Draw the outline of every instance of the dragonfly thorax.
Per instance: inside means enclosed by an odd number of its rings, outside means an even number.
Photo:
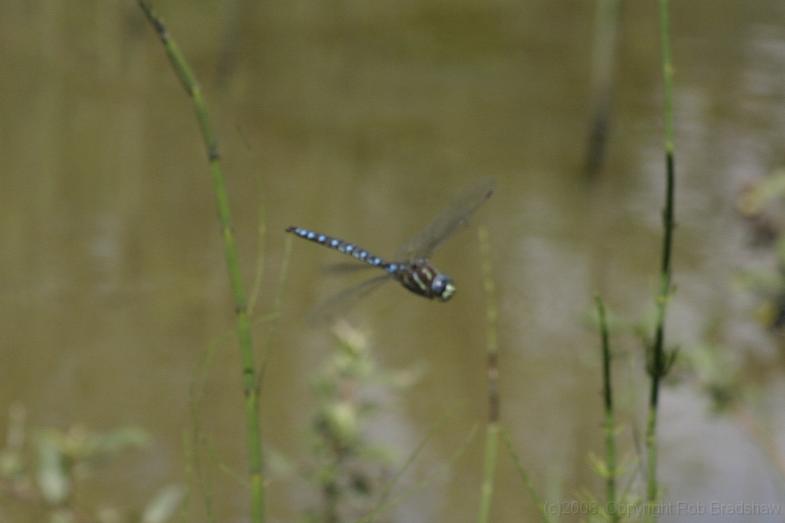
[[[422,259],[405,265],[396,273],[396,277],[406,289],[416,294],[429,299],[437,299],[444,302],[450,300],[456,290],[452,279],[448,276],[440,272],[426,260]]]

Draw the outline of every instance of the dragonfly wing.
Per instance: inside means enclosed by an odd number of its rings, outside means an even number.
[[[321,268],[323,273],[332,275],[353,274],[359,272],[363,272],[372,269],[378,270],[378,268],[371,265],[357,262],[338,262],[325,265]]]
[[[333,296],[315,307],[308,315],[308,322],[314,324],[328,323],[336,319],[345,313],[361,299],[378,288],[384,283],[392,280],[390,275],[384,274],[364,281],[359,284],[344,290]]]
[[[452,235],[459,228],[467,223],[469,216],[493,194],[495,184],[492,178],[483,178],[456,196],[450,205],[437,215],[429,225],[425,227],[422,231],[403,245],[399,250],[395,259],[408,260],[429,257],[438,246]]]

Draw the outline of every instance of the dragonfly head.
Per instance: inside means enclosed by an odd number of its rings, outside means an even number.
[[[450,277],[443,274],[438,274],[431,280],[431,292],[441,301],[445,302],[451,299],[456,289]]]

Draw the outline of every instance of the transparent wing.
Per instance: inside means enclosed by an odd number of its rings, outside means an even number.
[[[411,260],[430,256],[437,247],[448,238],[459,228],[467,223],[469,216],[493,194],[495,183],[492,178],[483,178],[462,192],[452,201],[450,205],[437,215],[429,225],[425,227],[422,231],[403,245],[396,254],[395,260]]]
[[[353,262],[335,262],[322,266],[322,273],[332,275],[354,274],[359,272],[363,272],[371,270],[376,270],[377,272],[379,268],[365,263]]]
[[[384,283],[392,280],[391,275],[386,274],[377,276],[344,290],[333,296],[324,302],[315,306],[308,315],[307,319],[308,323],[317,324],[327,323],[336,319],[347,312],[350,308],[367,295],[377,289]]]

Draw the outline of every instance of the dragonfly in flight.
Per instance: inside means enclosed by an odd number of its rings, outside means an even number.
[[[316,319],[329,317],[388,281],[396,281],[411,292],[425,298],[445,302],[451,299],[456,289],[453,279],[438,270],[429,259],[436,249],[466,223],[471,215],[493,194],[495,185],[493,179],[483,178],[464,190],[422,230],[401,247],[390,262],[353,243],[302,227],[290,226],[285,230],[299,237],[336,250],[370,266],[383,270],[384,274],[379,275],[346,290],[335,296],[317,308],[313,315]]]

